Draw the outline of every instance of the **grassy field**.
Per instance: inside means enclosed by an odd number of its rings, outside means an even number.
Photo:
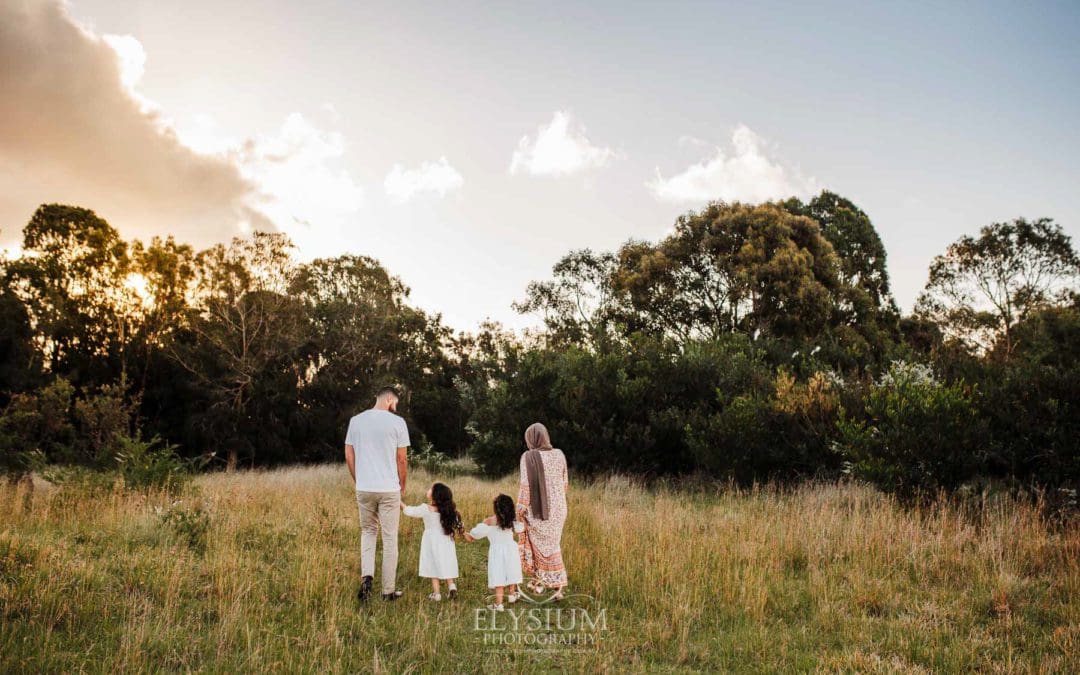
[[[607,671],[819,671],[912,672],[951,671],[1061,672],[1080,669],[1080,529],[1047,526],[1028,506],[1003,501],[967,517],[944,504],[915,513],[861,485],[808,485],[788,493],[775,490],[646,490],[622,478],[572,486],[570,516],[563,542],[574,596],[561,606],[604,614],[595,644],[574,647],[484,646],[476,610],[485,604],[485,543],[459,545],[462,595],[453,604],[427,602],[428,583],[416,576],[420,521],[403,519],[399,581],[407,596],[395,603],[358,604],[358,520],[347,472],[339,466],[201,476],[183,496],[60,488],[0,486],[0,672],[120,672],[170,670],[330,672]],[[497,490],[515,494],[513,480],[490,482],[465,476],[449,480],[469,526],[484,517]],[[409,489],[409,503],[419,502],[430,478],[415,471]]]

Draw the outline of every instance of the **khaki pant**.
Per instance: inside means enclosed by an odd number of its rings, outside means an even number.
[[[396,571],[398,556],[397,540],[400,516],[400,493],[396,491],[390,492],[358,492],[356,493],[361,525],[361,568],[362,576],[374,576],[377,537],[381,528],[383,548],[381,581],[382,591],[385,595],[396,590]]]

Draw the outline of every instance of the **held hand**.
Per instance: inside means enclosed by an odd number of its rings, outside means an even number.
[[[405,511],[403,510],[407,507],[406,506],[403,500],[399,500],[399,506],[400,510]]]
[[[466,532],[463,536],[466,542],[475,542],[476,540],[472,535]]]

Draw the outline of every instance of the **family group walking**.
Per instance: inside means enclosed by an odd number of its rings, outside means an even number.
[[[396,412],[399,397],[395,389],[387,387],[378,392],[374,407],[351,418],[345,440],[345,459],[355,484],[361,527],[361,600],[367,600],[373,591],[376,544],[381,531],[383,550],[381,577],[382,598],[393,601],[403,594],[396,586],[399,514],[423,519],[419,576],[432,579],[431,601],[443,600],[441,582],[447,582],[447,599],[456,598],[458,573],[456,537],[469,542],[484,538],[489,540],[488,583],[496,598],[490,608],[499,611],[520,597],[525,575],[529,577],[528,589],[537,595],[553,589],[552,599],[560,599],[568,582],[561,552],[561,534],[567,515],[568,472],[563,451],[553,448],[546,428],[538,422],[525,429],[526,450],[521,457],[519,493],[516,505],[511,496],[500,494],[493,499],[491,515],[466,533],[449,487],[437,481],[427,490],[427,503],[407,507],[403,501],[408,469],[407,449],[410,444],[406,423]]]

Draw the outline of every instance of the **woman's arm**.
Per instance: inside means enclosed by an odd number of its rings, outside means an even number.
[[[523,453],[520,462],[520,470],[519,493],[517,503],[517,510],[519,514],[527,514],[531,502],[526,460],[525,455]]]

